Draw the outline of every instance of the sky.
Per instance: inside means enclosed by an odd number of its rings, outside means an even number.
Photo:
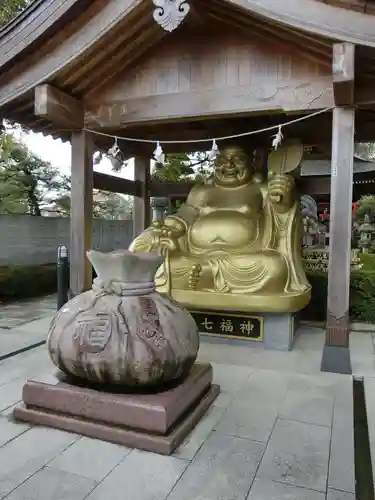
[[[70,175],[71,167],[71,147],[69,142],[64,143],[60,140],[55,140],[50,136],[43,136],[43,134],[27,133],[16,131],[15,135],[22,139],[28,148],[44,160],[49,162],[55,167],[59,169],[63,174]],[[111,164],[108,159],[104,159],[100,164],[95,166],[93,170],[133,180],[134,178],[134,164],[131,160],[127,166],[123,168],[121,172],[117,173],[112,171]]]

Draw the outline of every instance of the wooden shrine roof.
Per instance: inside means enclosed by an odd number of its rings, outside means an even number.
[[[143,56],[165,38],[172,35],[162,30],[154,21],[152,15],[154,7],[151,0],[35,0],[24,12],[0,31],[0,115],[26,125],[34,130],[68,139],[71,133],[58,130],[48,121],[34,115],[34,90],[37,85],[47,83],[79,99],[84,99],[95,94],[100,88],[111,83],[116,77],[135,65]],[[192,10],[181,29],[190,30],[220,22],[224,29],[229,25],[242,32],[266,41],[271,38],[280,46],[301,54],[320,64],[330,68],[332,63],[332,46],[336,41],[356,43],[356,85],[372,89],[375,76],[375,15],[369,0],[278,0],[189,0]],[[371,125],[375,121],[375,107],[369,106],[358,111],[358,117],[365,123]],[[176,126],[166,127],[166,134],[174,134]],[[235,125],[239,130],[243,126],[240,118]],[[154,132],[151,126],[147,132],[151,136]]]
[[[334,6],[339,7],[350,10],[361,12],[368,14],[375,15],[375,4],[374,0],[316,0],[314,1],[325,3]]]

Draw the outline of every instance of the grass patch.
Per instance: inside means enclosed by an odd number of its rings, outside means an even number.
[[[360,258],[362,266],[361,270],[363,271],[367,271],[371,272],[371,271],[375,272],[375,254],[367,253],[360,253]]]
[[[22,266],[21,265],[13,266],[0,266],[0,301],[7,302],[23,299],[38,297],[57,292],[57,279],[56,264],[46,264],[44,265]]]

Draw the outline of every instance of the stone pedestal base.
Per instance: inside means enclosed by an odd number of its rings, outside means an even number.
[[[207,314],[203,311],[197,314],[194,310],[193,314],[200,330],[201,337],[210,342],[214,342],[253,345],[267,349],[286,351],[291,350],[298,332],[299,323],[297,314],[287,313],[253,313],[249,316],[242,313],[216,312],[215,313],[209,312]],[[249,320],[254,326],[253,330],[247,335],[248,331],[240,327],[244,324],[246,326]],[[232,330],[228,332],[228,325],[233,326]]]
[[[280,314],[273,314],[269,313],[264,315],[264,347],[270,349],[288,351],[292,349],[297,333],[298,323],[295,314],[288,313]]]
[[[109,392],[70,384],[64,375],[59,374],[42,378],[31,379],[25,385],[23,391],[23,404],[15,408],[14,415],[16,419],[36,424],[57,428],[95,438],[162,454],[171,454],[182,442],[199,421],[220,392],[220,387],[212,384],[212,367],[208,364],[195,364],[187,380],[182,383],[163,392],[152,394],[125,394],[117,392]]]

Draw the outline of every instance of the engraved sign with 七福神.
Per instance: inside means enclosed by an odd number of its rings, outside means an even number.
[[[216,336],[226,337],[249,340],[255,340],[259,341],[263,340],[263,317],[259,316],[255,316],[226,313],[221,313],[209,311],[190,311],[190,312],[197,324],[198,328],[201,333]]]

